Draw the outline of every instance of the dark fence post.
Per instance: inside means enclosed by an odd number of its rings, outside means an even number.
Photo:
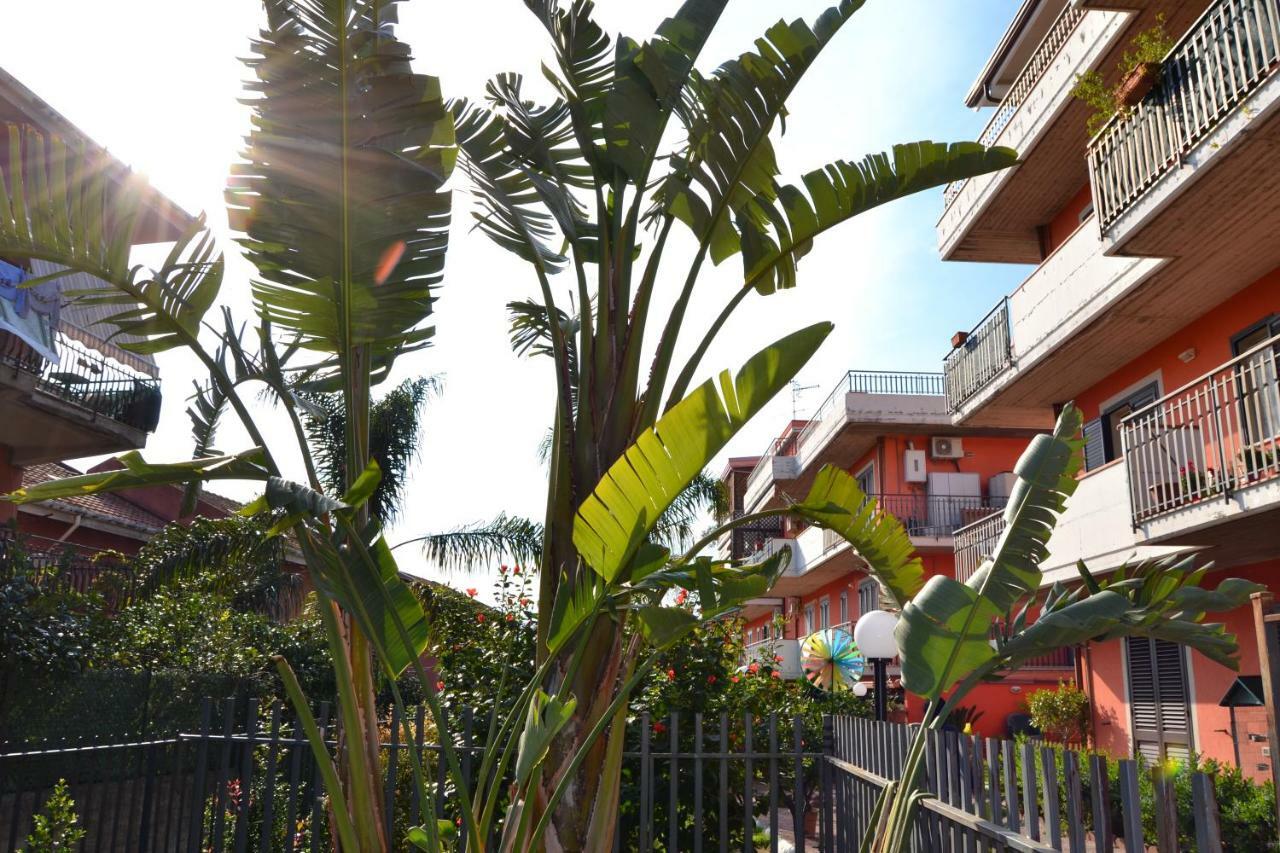
[[[1178,850],[1178,830],[1177,826],[1175,792],[1173,782],[1159,766],[1152,769],[1155,796],[1154,800],[1157,838],[1157,849],[1162,852]]]
[[[806,840],[804,824],[808,814],[804,770],[804,734],[802,718],[793,717],[794,778],[793,783],[793,828],[796,850],[804,853]]]
[[[236,804],[236,821],[234,835],[234,853],[246,853],[250,818],[249,812],[252,784],[254,745],[257,733],[257,698],[250,698],[246,704],[246,722],[238,783],[239,800]]]
[[[155,795],[155,777],[157,773],[157,762],[156,753],[158,746],[153,743],[146,747],[146,758],[144,774],[142,812],[139,826],[138,843],[138,853],[148,853],[152,832],[151,824],[154,812],[153,799]]]
[[[1090,781],[1095,843],[1096,850],[1110,850],[1113,846],[1113,841],[1110,824],[1110,798],[1107,759],[1101,755],[1092,755],[1090,759]]]
[[[820,766],[821,801],[820,846],[821,853],[834,853],[833,836],[833,820],[834,798],[830,760],[834,753],[834,725],[832,716],[824,715],[822,719],[823,737],[821,758],[819,758]]]
[[[187,850],[196,853],[202,848],[204,791],[208,772],[208,760],[209,738],[211,725],[212,703],[207,697],[201,703],[201,723],[192,788],[191,812],[188,825]]]
[[[260,853],[267,853],[270,849],[274,825],[275,809],[275,794],[278,772],[280,742],[281,704],[277,700],[272,706],[269,741],[265,779],[265,794],[263,804],[263,814],[258,846]],[[286,827],[286,840],[290,829]]]
[[[652,826],[652,801],[653,777],[650,754],[650,718],[648,712],[643,712],[640,721],[640,789],[641,801],[639,805],[639,840],[640,850],[646,853],[651,850]]]

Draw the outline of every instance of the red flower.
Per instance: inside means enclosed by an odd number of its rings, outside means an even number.
[[[512,613],[508,613],[505,618],[507,622],[513,622],[515,619],[515,615]]]
[[[500,574],[506,574],[508,568],[506,564],[502,564],[499,568]]]
[[[437,692],[443,691],[445,684],[442,680],[438,680],[435,685],[435,687]]]
[[[775,655],[774,660],[779,663],[783,662],[783,657],[780,655]]]
[[[455,824],[456,826],[461,827],[462,823],[462,819],[460,817],[455,819]]]
[[[485,615],[482,613],[476,613],[476,621],[479,623],[485,623]]]
[[[523,607],[529,606],[531,600],[526,597],[521,597],[519,600],[520,605]]]
[[[780,671],[776,670],[774,670],[771,674],[773,679],[780,679],[781,677]]]
[[[656,721],[653,726],[654,733],[660,735],[666,732],[666,725],[660,721]]]
[[[666,672],[667,677],[669,681],[674,681],[676,677],[676,672],[674,668],[669,668]]]
[[[469,588],[465,590],[468,596],[473,598],[477,596],[478,592],[476,588]]]
[[[513,572],[514,575],[520,575],[521,573],[521,569],[518,565],[514,567]]]
[[[757,662],[752,662],[748,667],[748,672],[752,674],[756,674],[760,670],[760,666]]]
[[[739,677],[735,675],[731,677],[731,682],[734,683],[738,683],[739,681]]]
[[[676,598],[676,605],[683,605],[687,601],[688,595],[688,589],[681,589],[678,594]]]
[[[707,680],[709,684],[715,684],[717,680],[717,677],[714,673],[708,676]]]

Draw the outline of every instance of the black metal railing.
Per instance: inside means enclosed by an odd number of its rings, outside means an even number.
[[[1280,2],[1276,0],[1215,0],[1161,63],[1158,82],[1136,107],[1118,113],[1089,144],[1088,159],[1099,223],[1104,232],[1164,175],[1176,169],[1186,154],[1280,69]]]
[[[771,539],[782,537],[783,527],[781,518],[766,518],[732,530],[730,551],[731,558],[737,560],[747,559],[762,551]]]
[[[948,408],[954,412],[965,402],[974,396],[1013,364],[1013,355],[1009,311],[1009,301],[1006,297],[944,358],[944,382]]]
[[[66,780],[85,836],[84,850],[172,851],[176,853],[331,850],[323,788],[309,741],[283,705],[262,706],[252,701],[205,702],[198,731],[173,737],[133,742],[10,749],[0,753],[0,850],[16,850],[59,777]],[[653,717],[644,712],[627,726],[623,759],[623,785],[614,850],[756,849],[751,839],[761,831],[802,851],[818,839],[812,831],[821,808],[818,765],[822,748],[821,730],[802,719],[769,714],[736,717],[687,713]],[[413,849],[404,836],[409,827],[440,819],[457,826],[457,849],[467,849],[466,830],[437,745],[425,740],[426,715],[421,707],[412,709],[408,742],[398,715],[385,718],[380,755],[386,795],[396,806],[386,810],[386,834],[394,850]],[[463,774],[474,784],[490,719],[467,709],[452,714],[456,749]],[[324,739],[333,747],[339,735],[328,704],[316,713]],[[423,764],[427,799],[421,800],[412,781],[412,750]],[[497,837],[484,845],[497,849]]]
[[[59,334],[57,341],[60,364],[43,363],[39,386],[42,391],[89,410],[93,413],[147,432],[153,431],[159,422],[161,395],[159,380],[135,374],[110,362],[101,355],[85,348],[73,345]]]

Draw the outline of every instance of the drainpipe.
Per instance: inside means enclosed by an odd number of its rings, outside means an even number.
[[[1088,673],[1088,683],[1087,694],[1089,702],[1090,732],[1095,749],[1099,743],[1098,736],[1097,707],[1095,699],[1096,695],[1094,687],[1094,669],[1092,665],[1091,650],[1090,644],[1086,642],[1083,646],[1084,652],[1084,663],[1077,654],[1077,671],[1087,665]],[[1080,684],[1083,680],[1078,672],[1076,683]]]
[[[55,540],[61,543],[66,542],[71,535],[74,534],[81,524],[84,517],[82,514],[76,514],[73,519],[72,523],[62,535]]]

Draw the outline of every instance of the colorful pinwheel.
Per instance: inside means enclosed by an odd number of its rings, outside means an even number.
[[[865,659],[847,632],[839,629],[825,629],[810,635],[805,641],[802,648],[802,664],[806,678],[817,687],[830,691],[850,689],[860,678],[864,669]]]

